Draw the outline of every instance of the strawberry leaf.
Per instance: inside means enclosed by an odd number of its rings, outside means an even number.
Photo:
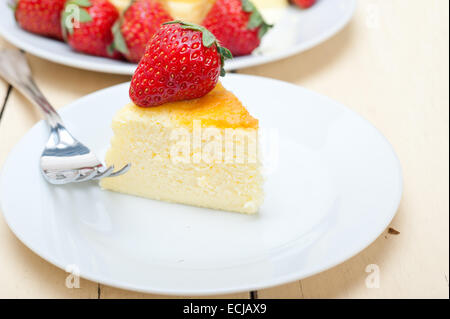
[[[73,33],[73,21],[75,21],[82,23],[85,22],[89,22],[93,20],[92,18],[86,9],[81,7],[91,7],[91,0],[70,0],[66,2],[64,10],[61,16],[61,23],[63,34],[63,38],[67,40],[67,31],[71,36]],[[74,18],[73,5],[78,9],[77,11],[78,15]],[[72,21],[68,21],[72,19]]]
[[[202,42],[205,47],[209,47],[215,43],[217,41],[214,35],[208,30],[204,27],[196,24],[175,20],[176,21],[172,21],[163,23],[163,25],[166,24],[180,24],[181,28],[186,29],[188,29],[201,32],[202,34]]]
[[[260,39],[269,31],[272,26],[273,25],[263,24],[260,28],[258,32],[258,36]]]
[[[215,37],[210,31],[205,28],[202,29],[205,29],[201,31],[202,33],[202,41],[204,46],[209,47],[215,43],[217,41]]]
[[[259,11],[253,3],[249,0],[241,0],[243,12],[244,11],[251,14],[247,25],[247,29],[252,29],[259,28],[258,34],[259,38],[262,38],[269,29],[273,27],[273,25],[268,24],[264,19]]]
[[[83,7],[90,7],[91,5],[91,4],[90,0],[71,0],[67,2],[69,3],[67,4],[73,4]]]
[[[73,34],[73,24],[71,23],[67,23],[69,18],[70,18],[70,13],[67,11],[63,11],[62,15],[61,16],[61,23],[63,34],[64,39],[66,39],[67,35],[67,31],[69,34]]]
[[[241,0],[242,4],[242,9],[246,12],[251,12],[253,11],[255,7],[254,7],[253,3],[248,0]]]
[[[261,15],[256,13],[257,12],[253,12],[250,16],[250,18],[248,22],[247,27],[249,29],[253,29],[258,27],[263,24],[264,21]]]
[[[13,1],[9,1],[7,4],[7,5],[15,14],[16,8],[17,10],[18,1],[16,0],[11,0]]]
[[[225,69],[223,67],[224,63],[226,59],[232,59],[232,54],[228,49],[224,47],[218,46],[217,49],[219,53],[221,61],[221,65],[220,76],[222,76],[222,77],[226,75]]]
[[[125,55],[129,54],[128,46],[127,48],[126,42],[121,31],[121,28],[122,22],[120,18],[113,26],[111,30],[114,38],[113,42],[110,46],[113,52],[114,48],[115,49]]]
[[[218,49],[219,53],[226,59],[231,59],[233,58],[232,54],[227,48],[219,46]]]
[[[79,15],[79,22],[88,22],[92,21],[92,18],[86,9],[82,8],[80,8]]]

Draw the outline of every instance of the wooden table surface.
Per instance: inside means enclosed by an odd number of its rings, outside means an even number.
[[[345,29],[328,41],[304,53],[277,62],[238,71],[242,73],[265,76],[294,83],[328,96],[346,105],[373,123],[391,142],[401,161],[404,177],[404,193],[400,207],[391,225],[401,233],[396,235],[385,232],[364,251],[340,265],[313,277],[252,293],[246,292],[225,296],[232,298],[404,298],[426,297],[449,298],[449,35],[449,0],[360,0],[354,18]],[[164,296],[137,293],[118,289],[81,279],[80,289],[66,289],[65,281],[68,274],[45,261],[32,252],[15,237],[0,216],[0,298],[160,298]],[[58,108],[96,90],[129,80],[130,77],[89,72],[56,64],[28,55],[37,82],[48,99]],[[15,143],[40,119],[39,113],[14,89],[0,79],[0,168]],[[365,270],[368,264],[378,264],[380,272],[380,288],[368,288],[365,283],[368,275]],[[0,38],[0,48],[11,46]]]

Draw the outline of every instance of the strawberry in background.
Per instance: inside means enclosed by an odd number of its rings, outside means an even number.
[[[266,23],[260,13],[251,1],[247,0],[217,0],[204,20],[202,24],[215,35],[221,44],[229,49],[234,56],[238,56],[250,54],[253,50],[259,46],[261,39],[272,26]]]
[[[316,3],[316,0],[290,0],[291,3],[293,3],[299,7],[303,9],[306,9],[310,7]]]
[[[63,34],[67,42],[74,50],[88,54],[105,57],[120,58],[121,54],[112,48],[113,34],[111,30],[113,26],[119,18],[119,13],[115,6],[106,0],[70,0],[66,2],[66,10],[62,13]]]
[[[232,57],[230,52],[225,48],[220,46],[214,35],[205,28],[194,24],[174,21],[163,25],[154,35],[148,44],[146,51],[135,72],[131,82],[129,94],[133,102],[142,107],[156,106],[168,102],[198,98],[205,95],[215,87],[220,75],[225,75],[223,68],[224,60]]]
[[[158,0],[134,0],[131,4],[125,11],[123,16],[116,24],[113,29],[114,37],[114,48],[120,52],[131,62],[138,62],[144,54],[147,43],[153,35],[160,27],[162,23],[173,20]]]
[[[30,32],[44,36],[51,37],[62,40],[63,38],[61,24],[61,16],[66,0],[18,0],[12,5],[15,15],[15,19],[22,28]]]

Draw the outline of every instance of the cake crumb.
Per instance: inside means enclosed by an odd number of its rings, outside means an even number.
[[[391,227],[388,228],[388,233],[391,234],[395,235],[399,235],[400,233],[399,231]]]

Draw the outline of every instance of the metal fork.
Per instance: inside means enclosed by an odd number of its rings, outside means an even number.
[[[28,64],[24,54],[17,50],[4,49],[0,51],[0,75],[17,89],[35,105],[41,110],[50,128],[50,137],[40,158],[40,165],[41,171],[46,180],[53,184],[65,184],[73,182],[80,182],[108,177],[114,177],[125,173],[130,169],[130,164],[126,165],[119,170],[114,172],[114,166],[107,167],[102,164],[92,151],[73,137],[65,127],[59,115],[46,99],[37,86],[34,81]]]

